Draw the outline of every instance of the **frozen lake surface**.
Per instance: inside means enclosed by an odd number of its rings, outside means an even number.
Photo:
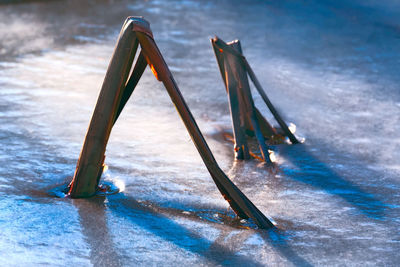
[[[189,1],[72,1],[39,1],[26,4],[0,5],[0,265],[103,266],[227,265],[272,266],[399,266],[400,258],[400,5],[397,1],[328,1]],[[218,191],[187,133],[165,90],[148,69],[113,129],[106,153],[106,163],[109,168],[103,179],[122,188],[119,194],[87,199],[57,198],[60,188],[71,180],[90,118],[122,23],[129,15],[144,16],[150,23],[156,40],[184,96],[221,167],[262,212],[276,222],[278,230],[259,230],[253,223],[238,220]],[[246,56],[270,98],[287,121],[297,124],[297,135],[306,139],[304,145],[276,145],[277,167],[270,168],[255,160],[246,162],[234,161],[232,144],[223,140],[221,133],[231,127],[227,98],[209,40],[214,34],[226,41],[240,39]],[[255,92],[255,102],[267,118],[272,118]]]

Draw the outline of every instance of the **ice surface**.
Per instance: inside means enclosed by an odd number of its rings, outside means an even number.
[[[0,265],[102,266],[165,265],[334,266],[396,266],[400,261],[400,123],[400,75],[400,9],[397,1],[190,1],[43,1],[14,5],[0,5]],[[109,168],[103,179],[123,189],[121,193],[76,200],[56,197],[54,192],[69,182],[73,174],[87,127],[122,23],[128,15],[141,15],[150,21],[155,38],[216,158],[228,175],[266,215],[274,219],[279,229],[275,231],[259,231],[253,223],[237,219],[217,190],[164,89],[147,70],[114,128],[107,148],[106,161]],[[244,53],[270,98],[288,122],[296,123],[298,135],[306,138],[305,144],[275,146],[277,168],[272,169],[256,161],[242,162],[233,160],[232,144],[224,141],[219,133],[231,127],[227,98],[209,40],[214,34],[227,41],[240,38]],[[256,104],[267,117],[272,118],[254,91]]]

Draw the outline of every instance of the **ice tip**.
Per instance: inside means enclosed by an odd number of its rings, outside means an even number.
[[[214,37],[210,39],[212,43],[213,43],[217,42],[220,38],[216,35]]]
[[[227,43],[229,45],[233,44],[238,43],[240,44],[240,40],[236,39],[234,40],[233,40]]]
[[[149,27],[150,25],[149,21],[148,21],[142,16],[129,16],[126,18],[126,22],[127,22],[131,21],[135,23],[139,23],[144,24]]]

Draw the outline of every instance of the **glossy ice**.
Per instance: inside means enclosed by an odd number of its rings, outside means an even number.
[[[1,265],[64,265],[68,264],[108,266],[155,265],[396,265],[400,260],[400,178],[399,136],[400,86],[400,6],[394,1],[267,1],[62,1],[40,1],[27,4],[0,5],[0,248]],[[230,177],[266,215],[274,219],[280,231],[260,231],[250,222],[238,221],[217,190],[163,87],[147,70],[113,130],[106,154],[107,171],[104,179],[125,190],[119,194],[79,200],[55,197],[72,177],[83,140],[121,24],[128,15],[141,15],[150,21],[154,36],[217,160]],[[286,119],[297,124],[298,135],[307,138],[303,145],[276,147],[277,168],[273,170],[256,161],[234,162],[232,145],[221,138],[221,132],[231,127],[226,96],[209,40],[215,34],[225,40],[240,39],[246,56],[274,104]],[[263,108],[260,97],[253,91],[258,106]]]

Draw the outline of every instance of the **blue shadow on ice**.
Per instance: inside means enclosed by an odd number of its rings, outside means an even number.
[[[280,150],[282,156],[296,166],[296,169],[290,168],[282,168],[282,170],[286,176],[292,179],[322,190],[330,194],[335,195],[340,197],[350,204],[355,207],[365,215],[371,218],[378,220],[384,219],[384,213],[387,207],[387,205],[379,200],[372,194],[364,191],[362,188],[343,178],[324,163],[314,156],[309,152],[306,145],[301,145],[299,146],[283,146]],[[340,155],[339,151],[334,153]]]
[[[199,255],[204,258],[211,264],[226,266],[263,266],[268,263],[264,262],[262,264],[247,256],[236,254],[244,244],[231,244],[235,248],[221,245],[219,241],[224,240],[230,235],[232,231],[238,231],[234,227],[230,232],[229,225],[225,225],[220,229],[216,223],[216,230],[220,230],[217,240],[212,241],[198,234],[196,230],[191,230],[171,219],[183,217],[181,210],[176,210],[172,208],[163,208],[152,204],[139,202],[132,198],[119,194],[120,195],[109,196],[109,201],[107,206],[111,212],[115,215],[128,220],[133,224],[185,250]],[[270,243],[277,251],[281,255],[289,261],[297,266],[312,266],[307,261],[295,253],[286,242],[284,235],[280,230],[256,230],[266,243]],[[255,234],[254,230],[243,230],[241,232],[246,239],[250,235]],[[200,222],[205,223],[200,217],[193,216],[188,219],[193,223]],[[102,204],[102,208],[105,208]]]
[[[268,230],[254,230],[250,229],[238,231],[235,221],[230,218],[223,225],[211,219],[202,210],[194,210],[189,216],[180,209],[160,207],[156,203],[140,202],[121,193],[121,194],[107,196],[107,205],[104,196],[98,196],[87,199],[73,199],[72,203],[77,209],[83,234],[90,248],[90,260],[93,265],[100,266],[122,266],[121,256],[108,229],[107,216],[108,212],[127,220],[142,229],[185,250],[201,256],[213,265],[230,266],[264,266],[266,262],[260,263],[247,256],[237,254],[245,244],[243,244],[248,237],[254,234],[259,234],[264,241],[269,244],[282,256],[296,266],[312,266],[300,256],[287,244],[284,231],[278,229]],[[198,234],[198,230],[191,230],[173,220],[186,217],[191,223],[206,223],[213,224],[218,232],[217,240],[208,239]],[[226,246],[221,245],[234,231],[237,238]],[[171,207],[182,207],[181,203],[169,203]],[[216,211],[210,211],[213,215]]]
[[[111,196],[108,205],[107,205],[113,214],[129,220],[134,224],[147,231],[179,247],[188,251],[199,255],[207,259],[210,263],[225,266],[240,266],[244,265],[257,266],[263,265],[246,256],[240,255],[236,255],[235,252],[223,246],[214,243],[210,240],[205,238],[193,231],[188,229],[162,214],[150,205],[139,202],[132,198],[123,195],[115,196]],[[175,217],[175,214],[171,214],[171,217]]]
[[[288,243],[287,241],[287,237],[283,231],[279,229],[273,229],[266,232],[261,232],[260,235],[262,239],[266,242],[270,244],[279,252],[281,256],[283,256],[295,266],[309,267],[314,266],[311,264],[295,252]]]
[[[109,229],[107,225],[106,211],[106,207],[104,203],[105,198],[101,196],[97,196],[86,199],[73,199],[72,202],[78,211],[80,224],[82,228],[82,233],[86,241],[90,248],[89,258],[91,263],[95,266],[122,266],[120,258],[121,258],[109,232]]]

